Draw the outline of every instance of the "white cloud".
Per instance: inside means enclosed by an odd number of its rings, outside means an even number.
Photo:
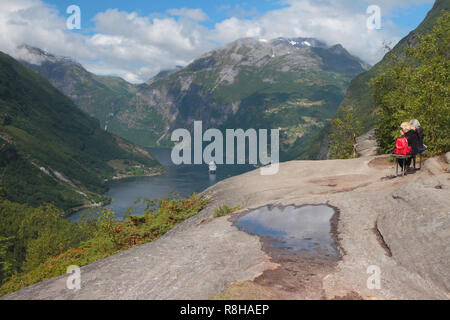
[[[83,40],[80,36],[65,31],[65,20],[60,16],[56,10],[44,4],[39,0],[17,0],[13,2],[4,0],[0,0],[0,50],[16,55],[16,49],[18,45],[25,44],[42,48],[50,52],[57,52],[58,54],[72,56],[83,56],[86,58],[93,58],[93,56],[83,45]]]
[[[94,19],[96,25],[95,34],[85,41],[87,45],[95,50],[102,61],[105,71],[107,65],[116,66],[121,66],[122,72],[118,73],[117,68],[115,73],[133,82],[140,82],[145,81],[161,70],[173,68],[177,65],[184,65],[205,52],[212,49],[215,45],[205,39],[205,34],[210,33],[207,29],[191,19],[183,19],[177,20],[171,17],[161,18],[140,17],[135,13],[122,12],[115,9],[99,13]],[[93,64],[86,64],[90,71],[94,71]],[[125,66],[128,66],[125,73]]]
[[[436,1],[434,0],[407,0],[409,1],[401,0],[372,0],[368,1],[364,1],[365,3],[373,5],[378,5],[384,9],[385,13],[389,13],[392,10],[398,8],[407,8],[411,6],[412,5],[416,5],[433,3]]]
[[[255,16],[237,15],[216,23],[213,28],[207,28],[200,23],[210,18],[200,9],[177,8],[166,11],[170,15],[142,16],[135,12],[125,12],[111,8],[94,16],[95,29],[90,35],[71,32],[65,29],[66,15],[47,5],[41,0],[0,0],[0,50],[19,58],[28,58],[16,47],[22,44],[26,44],[46,50],[57,55],[70,56],[80,61],[90,71],[101,74],[113,74],[118,75],[131,82],[143,82],[161,70],[187,64],[195,58],[212,49],[242,37],[257,37],[268,39],[282,36],[287,37],[314,37],[325,41],[330,45],[340,43],[352,53],[371,63],[377,62],[383,55],[382,43],[389,40],[394,44],[398,41],[400,32],[391,21],[383,18],[384,30],[378,31],[371,31],[366,28],[366,4],[380,4],[384,12],[406,6],[405,1],[377,0],[369,1],[355,0],[289,0],[285,1],[286,7]],[[407,3],[427,3],[432,0],[412,0]]]

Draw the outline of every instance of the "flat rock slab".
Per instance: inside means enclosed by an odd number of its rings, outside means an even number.
[[[68,290],[66,284],[68,276],[62,276],[30,287],[5,297],[7,299],[146,299],[205,299],[222,290],[231,282],[251,279],[266,270],[276,266],[261,249],[261,244],[258,238],[239,231],[225,218],[211,220],[207,223],[200,223],[200,214],[181,228],[172,230],[159,240],[136,247],[81,268],[81,291]]]
[[[448,285],[450,276],[449,234],[450,180],[441,161],[432,161],[420,171],[404,177],[393,178],[395,167],[386,157],[367,157],[358,159],[323,161],[294,161],[281,164],[277,175],[263,177],[258,170],[225,180],[206,190],[203,195],[212,198],[208,207],[196,216],[182,223],[157,241],[134,248],[82,268],[82,289],[77,292],[66,289],[66,275],[22,290],[3,298],[10,299],[205,299],[209,298],[326,299],[449,299]],[[213,210],[223,203],[232,206],[239,205],[249,210],[270,204],[281,205],[327,204],[338,209],[340,213],[336,228],[336,234],[342,259],[328,263],[319,259],[300,259],[280,254],[269,249],[262,240],[239,230],[231,223],[239,213],[216,219],[212,218]],[[367,287],[369,266],[377,266],[381,272],[381,288]]]

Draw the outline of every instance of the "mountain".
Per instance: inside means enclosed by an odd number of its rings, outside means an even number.
[[[115,116],[122,108],[126,108],[137,91],[137,87],[118,77],[97,76],[89,72],[79,63],[67,57],[59,57],[34,47],[24,46],[20,49],[26,50],[32,62],[20,61],[25,65],[45,77],[52,85],[56,87],[75,102],[81,109],[93,117],[98,119],[102,128],[107,127],[110,118]]]
[[[46,79],[0,51],[0,186],[7,199],[20,203],[27,203],[34,206],[53,201],[60,208],[67,209],[89,205],[107,200],[100,194],[106,191],[104,180],[120,174],[132,174],[133,167],[140,165],[148,173],[159,169],[158,163],[150,154],[138,147],[101,129],[97,120],[90,117],[82,111],[67,97],[49,83]]]
[[[145,105],[151,106],[166,119],[168,123],[159,141],[167,141],[172,130],[176,128],[191,128],[194,120],[202,120],[205,128],[216,127],[221,129],[230,128],[281,128],[281,155],[283,160],[292,159],[304,156],[311,142],[325,124],[334,114],[343,97],[350,80],[356,75],[368,69],[362,61],[348,53],[341,45],[329,46],[319,40],[308,38],[299,38],[291,39],[281,38],[270,40],[247,38],[235,41],[223,48],[207,53],[184,68],[164,79],[141,87],[138,92]],[[128,110],[128,122],[137,123],[143,109]]]
[[[156,146],[160,135],[160,131],[164,128],[164,121],[160,115],[149,110],[142,113],[142,120],[146,130],[142,130],[134,124],[122,119],[127,117],[128,109],[133,109],[141,107],[141,100],[138,93],[140,85],[135,85],[127,82],[121,78],[108,76],[98,76],[88,71],[79,63],[67,57],[59,57],[38,48],[26,46],[22,46],[30,59],[19,61],[45,77],[49,82],[74,101],[79,108],[99,120],[101,127],[110,132],[142,146]],[[180,68],[173,70],[164,70],[149,81],[163,79]]]
[[[376,105],[372,97],[373,91],[369,86],[369,82],[387,68],[391,60],[391,53],[387,53],[381,61],[368,71],[361,74],[352,80],[340,108],[353,107],[357,119],[361,121],[365,133],[373,128],[375,123],[375,117]],[[425,19],[416,29],[411,32],[396,45],[392,50],[393,53],[399,55],[406,46],[413,45],[417,42],[419,36],[430,32],[435,24],[436,20],[444,10],[450,10],[450,0],[437,0],[432,8],[428,13]]]
[[[270,40],[247,38],[235,41],[224,47],[205,54],[184,68],[162,72],[147,83],[133,86],[117,79],[113,88],[111,78],[95,76],[76,63],[68,59],[55,57],[43,52],[36,53],[43,57],[41,64],[28,65],[48,79],[63,92],[74,100],[79,107],[97,118],[111,132],[143,146],[171,146],[170,133],[177,128],[192,128],[194,120],[202,120],[204,129],[213,127],[221,129],[230,128],[281,128],[281,155],[283,160],[299,158],[315,158],[319,148],[310,149],[312,144],[316,145],[317,136],[328,120],[333,117],[344,96],[346,89],[352,78],[368,69],[367,65],[340,45],[329,46],[319,40],[311,38],[281,38]]]
[[[162,80],[166,78],[172,74],[183,68],[182,66],[176,66],[176,68],[174,69],[163,70],[161,71],[155,76],[148,81],[147,84],[150,85],[155,82],[159,80]]]

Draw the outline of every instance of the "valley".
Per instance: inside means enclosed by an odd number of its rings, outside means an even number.
[[[118,78],[96,76],[86,70],[79,64],[67,58],[57,57],[36,48],[25,47],[41,64],[24,63],[45,77],[78,105],[82,110],[99,119],[101,127],[119,136],[145,147],[171,146],[170,133],[177,128],[193,129],[193,120],[203,121],[205,129],[216,128],[224,131],[228,128],[281,129],[281,160],[319,158],[319,147],[313,144],[323,128],[334,115],[345,94],[346,89],[352,78],[368,69],[368,65],[350,54],[340,45],[329,46],[319,40],[308,38],[261,40],[248,38],[238,40],[202,56],[183,68],[161,73],[144,84],[132,85]]]

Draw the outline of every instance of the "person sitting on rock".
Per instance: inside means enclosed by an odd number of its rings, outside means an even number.
[[[419,142],[419,138],[418,134],[415,129],[410,123],[406,122],[405,122],[400,125],[402,129],[405,133],[405,137],[407,138],[409,146],[411,147],[411,155],[414,156],[418,154]]]
[[[405,136],[405,132],[402,127],[400,131],[401,137],[396,140],[394,155],[395,154],[403,156],[406,156],[411,154],[411,149],[409,146],[407,138]],[[404,166],[409,167],[411,162],[411,158],[407,159],[397,159],[399,165],[403,168]]]
[[[419,137],[415,129],[411,124],[407,122],[403,122],[401,125],[402,130],[404,133],[404,135],[408,142],[408,145],[410,149],[410,154],[413,158],[414,157],[418,154],[419,141]],[[406,164],[407,166],[407,171],[411,170],[410,166],[411,162],[411,159],[412,158],[408,159]]]
[[[424,145],[423,141],[424,137],[424,133],[422,127],[421,129],[420,122],[416,119],[414,119],[410,121],[410,124],[414,127],[416,132],[418,136],[418,153],[422,153],[427,149],[426,145]]]

